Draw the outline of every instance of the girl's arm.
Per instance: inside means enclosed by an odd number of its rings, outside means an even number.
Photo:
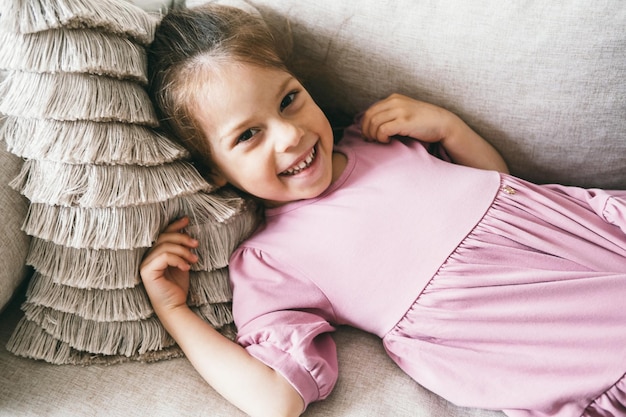
[[[426,142],[440,142],[452,160],[456,163],[472,167],[497,171],[508,173],[508,167],[498,151],[474,131],[456,115],[440,107],[413,99],[399,94],[393,94],[387,98],[374,104],[365,112],[362,122],[362,131],[365,138],[387,143],[393,135],[411,137]]]
[[[285,378],[247,353],[244,348],[226,338],[194,313],[186,304],[189,281],[190,264],[198,260],[191,250],[199,245],[196,241],[180,231],[188,225],[188,218],[183,218],[171,224],[159,238],[142,263],[140,272],[146,290],[157,315],[168,332],[174,338],[194,367],[211,386],[229,401],[246,413],[252,416],[300,416],[304,407],[304,402],[298,393]]]

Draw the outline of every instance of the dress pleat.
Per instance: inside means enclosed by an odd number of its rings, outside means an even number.
[[[511,417],[602,417],[626,415],[626,215],[626,191],[602,191],[552,185],[539,186],[504,175],[501,189],[487,214],[442,266],[402,320],[384,338],[384,344],[391,357],[420,384],[462,406],[504,410]]]

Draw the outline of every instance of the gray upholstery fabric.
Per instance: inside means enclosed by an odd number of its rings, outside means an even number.
[[[446,107],[459,115],[503,153],[514,174],[536,182],[554,182],[592,187],[626,188],[626,52],[626,9],[620,0],[604,0],[591,4],[584,0],[574,0],[564,3],[533,1],[520,3],[489,0],[462,2],[400,0],[391,2],[369,1],[365,2],[345,1],[293,2],[289,0],[253,0],[261,12],[275,22],[288,18],[296,40],[295,53],[311,58],[316,68],[335,78],[333,85],[325,77],[313,83],[316,90],[321,90],[324,100],[350,112],[362,110],[369,104],[394,92],[399,92]],[[188,0],[187,4],[201,4],[207,0]]]
[[[232,417],[244,415],[224,400],[201,379],[185,358],[147,364],[133,362],[109,366],[58,366],[13,356],[1,349],[0,357],[0,417],[80,417],[84,416],[97,417],[159,416]],[[383,416],[466,417],[503,417],[503,413],[459,408],[422,388],[397,368],[384,352],[382,346],[376,337],[350,328],[340,328],[336,334],[341,371],[339,382],[330,398],[310,406],[304,417],[379,417]],[[19,314],[16,304],[2,315],[0,330],[0,346],[4,346]]]
[[[0,312],[5,307],[15,291],[25,278],[29,270],[25,265],[25,261],[28,251],[30,239],[25,233],[21,231],[21,226],[25,216],[28,206],[27,200],[7,185],[17,175],[22,162],[20,158],[8,153],[4,142],[0,142],[0,213],[1,217],[0,226],[0,257],[2,264],[0,271]]]

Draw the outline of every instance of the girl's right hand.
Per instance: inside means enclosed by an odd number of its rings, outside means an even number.
[[[190,222],[186,216],[170,224],[158,238],[154,245],[147,253],[140,267],[140,275],[155,312],[159,315],[186,305],[187,294],[189,287],[189,272],[192,263],[198,262],[198,257],[191,250],[198,247],[198,241],[181,232]]]
[[[279,373],[251,355],[241,346],[221,334],[211,325],[188,307],[186,302],[189,285],[189,276],[190,264],[199,260],[191,250],[198,247],[198,242],[182,231],[189,223],[189,219],[185,217],[170,224],[158,238],[153,247],[149,250],[140,267],[140,274],[153,307],[161,323],[182,350],[187,358],[209,384],[236,406],[249,415],[277,416],[299,416],[304,408],[304,403],[298,391]]]

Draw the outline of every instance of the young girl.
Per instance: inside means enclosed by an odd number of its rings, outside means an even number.
[[[327,397],[337,378],[336,350],[330,335],[334,325],[351,325],[380,336],[390,357],[418,383],[459,405],[503,410],[510,416],[626,416],[626,219],[626,192],[531,184],[509,175],[500,154],[452,113],[441,108],[395,94],[369,108],[336,146],[328,120],[287,65],[288,59],[260,18],[233,8],[208,6],[197,9],[174,11],[163,18],[150,54],[151,90],[164,122],[189,149],[215,184],[233,186],[265,203],[264,223],[233,253],[230,264],[234,319],[238,329],[237,343],[227,340],[187,308],[188,273],[197,242],[182,232],[188,222],[185,217],[168,226],[142,263],[141,276],[157,315],[203,377],[219,392],[249,415],[299,416],[310,402]],[[440,146],[445,162],[427,151]]]

